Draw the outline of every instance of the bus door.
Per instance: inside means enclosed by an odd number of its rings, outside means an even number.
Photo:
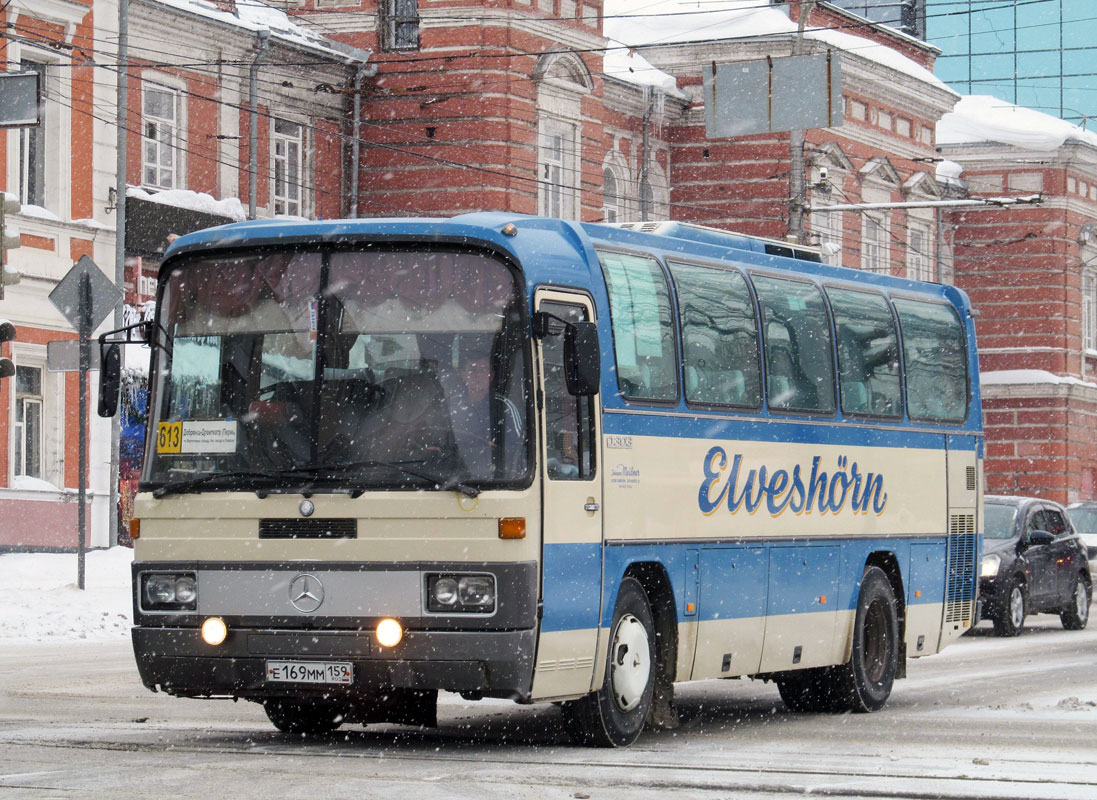
[[[537,309],[555,316],[548,334],[537,341],[539,371],[538,404],[540,439],[539,465],[542,491],[542,615],[532,695],[538,700],[589,693],[593,680],[602,588],[602,529],[603,525],[600,440],[600,403],[598,397],[574,397],[567,392],[564,374],[564,323],[595,319],[591,301],[582,295],[558,291],[539,290],[535,299]]]

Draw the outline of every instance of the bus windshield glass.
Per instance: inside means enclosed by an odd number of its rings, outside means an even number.
[[[197,258],[172,271],[166,279],[160,313],[162,343],[152,405],[152,437],[144,480],[161,491],[302,488],[356,491],[391,488],[452,488],[456,485],[504,487],[529,483],[529,375],[523,307],[515,273],[503,262],[485,253],[441,250],[286,250]]]

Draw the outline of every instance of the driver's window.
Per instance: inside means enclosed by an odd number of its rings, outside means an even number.
[[[1047,509],[1044,511],[1046,527],[1043,529],[1056,536],[1063,535],[1067,529],[1067,525],[1063,516],[1058,510],[1052,509]]]
[[[1044,529],[1043,511],[1034,511],[1030,513],[1026,527],[1026,535]]]
[[[554,320],[549,334],[541,339],[544,375],[544,407],[546,423],[546,473],[550,480],[591,480],[595,477],[594,443],[594,399],[590,397],[575,397],[567,391],[564,372],[563,343],[564,324]],[[580,306],[556,302],[543,302],[539,309],[568,322],[584,321],[587,317],[585,309]]]

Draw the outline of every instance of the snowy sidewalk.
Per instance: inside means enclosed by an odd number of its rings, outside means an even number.
[[[77,558],[76,554],[0,554],[0,649],[12,643],[118,640],[128,638],[131,625],[130,565],[133,557],[132,549],[123,547],[87,552],[85,566],[85,591],[77,589]]]

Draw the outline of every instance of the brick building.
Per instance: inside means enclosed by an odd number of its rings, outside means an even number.
[[[42,124],[0,134],[0,188],[19,199],[22,209],[7,218],[7,228],[21,236],[23,246],[8,253],[8,266],[24,276],[0,301],[0,316],[14,322],[18,336],[2,353],[16,362],[16,377],[0,381],[0,551],[12,548],[73,548],[77,542],[78,375],[47,370],[46,342],[76,337],[71,327],[47,299],[50,292],[81,255],[89,255],[108,276],[114,276],[116,208],[124,201],[128,215],[125,293],[131,309],[152,298],[156,264],[171,235],[243,218],[250,203],[261,217],[277,214],[339,216],[347,183],[342,130],[347,91],[368,56],[309,32],[271,8],[234,9],[231,0],[222,0],[221,7],[184,0],[131,0],[129,22],[130,37],[127,133],[127,198],[116,198],[116,150],[117,4],[100,0],[12,0],[0,7],[0,50],[10,71],[33,71],[42,75]],[[110,540],[110,425],[91,412],[89,422],[89,545],[105,546]],[[250,160],[250,67],[262,58],[256,82],[256,160]],[[97,372],[91,372],[89,407],[94,409]],[[252,171],[256,176],[254,198],[250,189]]]
[[[683,11],[677,3],[649,4],[640,15],[626,0],[302,0],[285,4],[294,21],[257,0],[132,0],[127,168],[127,289],[133,305],[145,299],[167,236],[245,215],[352,216],[449,215],[478,208],[544,214],[591,221],[676,219],[783,239],[794,212],[790,135],[782,132],[720,140],[705,138],[701,64],[830,51],[842,60],[841,127],[805,132],[806,239],[824,245],[835,263],[932,280],[950,280],[949,235],[938,210],[912,207],[836,212],[823,210],[832,204],[930,202],[943,194],[934,174],[936,122],[959,98],[930,73],[937,49],[824,2],[814,6],[802,41],[797,41],[799,2],[730,2],[721,10]],[[15,354],[17,363],[44,365],[40,342],[72,333],[44,298],[83,246],[112,275],[114,156],[114,5],[103,0],[12,0],[1,14],[13,27],[4,44],[11,66],[22,49],[55,60],[47,64],[46,199],[26,203],[15,224],[29,245],[12,253],[12,265],[28,274],[0,307],[0,315],[23,315]],[[62,504],[74,483],[74,377],[49,374],[52,436],[41,441],[47,469],[34,499]],[[16,408],[39,399],[7,384],[0,393],[0,504],[25,501],[26,465],[15,466]],[[32,525],[0,527],[0,546],[66,546],[73,536],[62,524],[48,540]],[[19,132],[7,132],[6,188],[25,185]],[[97,503],[106,487],[107,436],[99,426],[92,462]],[[94,542],[106,544],[100,510]],[[73,17],[62,25],[49,14]]]
[[[1097,136],[1053,117],[988,97],[968,97],[940,123],[941,155],[962,165],[968,191],[981,196],[1041,195],[1044,202],[1033,206],[967,209],[949,214],[955,245],[956,284],[968,291],[979,314],[977,318],[987,441],[986,472],[988,493],[1033,494],[1062,502],[1097,498],[1097,186]]]

